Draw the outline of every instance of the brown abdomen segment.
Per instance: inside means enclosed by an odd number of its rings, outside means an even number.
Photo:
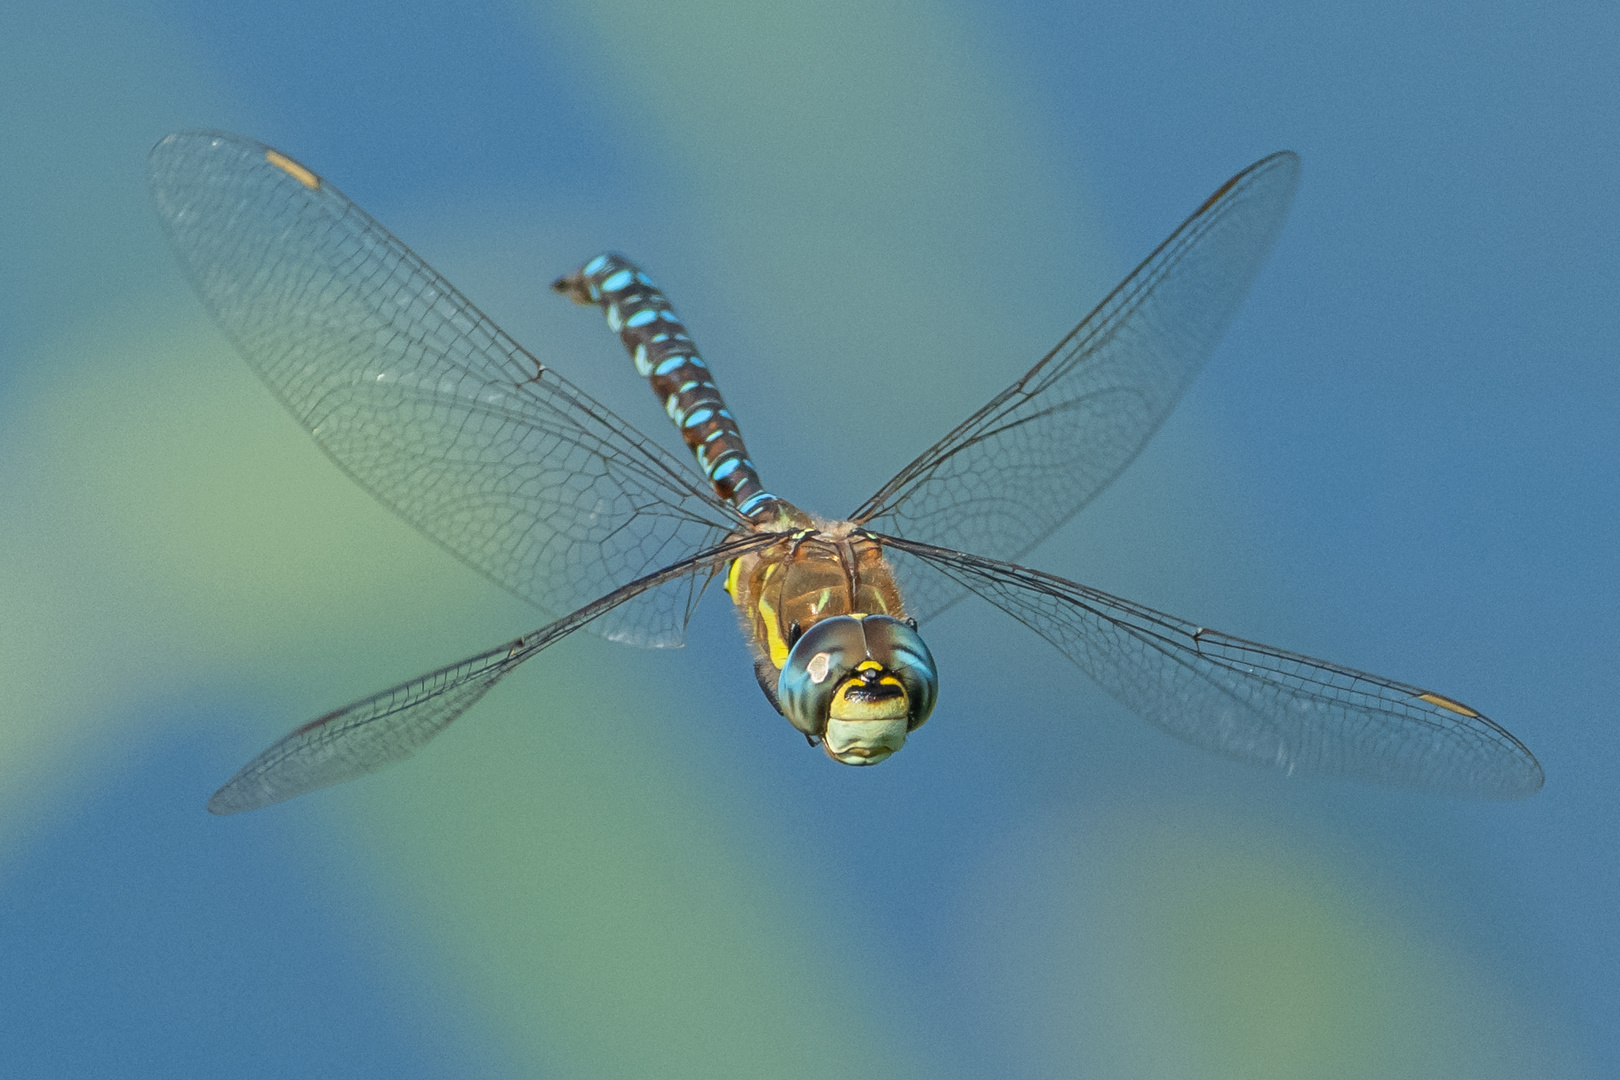
[[[609,324],[631,356],[639,373],[650,380],[654,391],[719,497],[731,503],[744,516],[762,523],[776,518],[782,501],[766,491],[746,451],[740,432],[694,343],[667,300],[646,274],[620,255],[605,253],[552,284],[554,289],[578,303],[602,307]]]

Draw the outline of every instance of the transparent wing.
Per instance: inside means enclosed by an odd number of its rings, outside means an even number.
[[[1072,582],[1018,566],[892,538],[883,538],[891,552],[905,553],[993,603],[1048,640],[1121,703],[1174,736],[1229,757],[1260,764],[1475,798],[1508,799],[1529,796],[1541,788],[1544,774],[1531,752],[1502,727],[1466,705],[1421,688],[1222,634]],[[904,574],[913,559],[896,559]]]
[[[898,536],[1015,561],[1092,499],[1131,462],[1168,415],[1205,362],[1235,312],[1279,231],[1297,182],[1299,163],[1294,153],[1282,152],[1262,159],[1223,185],[1056,347],[1029,372],[920,456],[854,513],[850,519]],[[926,577],[912,584],[907,604],[920,618],[935,614],[962,593],[940,578]]]
[[[255,809],[370,773],[412,755],[475,703],[505,674],[559,639],[636,598],[657,591],[669,593],[671,604],[690,613],[710,579],[733,557],[774,541],[774,536],[763,535],[734,540],[639,579],[545,627],[486,652],[410,680],[318,718],[293,731],[250,761],[209,799],[207,810],[222,815]]]
[[[220,133],[183,133],[166,137],[150,152],[149,179],[160,218],[197,291],[254,369],[332,459],[370,493],[430,538],[497,583],[555,617],[654,569],[718,542],[741,522],[694,473],[594,400],[537,362],[425,263],[331,185],[260,142]],[[592,625],[606,636],[646,644],[670,644],[680,640],[680,615],[651,596]]]

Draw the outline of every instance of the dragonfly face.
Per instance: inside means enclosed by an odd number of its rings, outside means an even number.
[[[829,757],[848,765],[873,765],[885,760],[902,747],[908,734],[927,721],[937,699],[938,681],[933,657],[912,625],[887,615],[845,615],[822,619],[798,637],[780,673],[776,695],[781,712],[802,732],[820,739]]]

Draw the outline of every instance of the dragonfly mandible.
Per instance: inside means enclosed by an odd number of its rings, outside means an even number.
[[[1160,426],[1209,356],[1273,243],[1297,185],[1298,157],[1286,151],[1264,158],[1227,181],[1033,368],[930,447],[844,520],[822,519],[767,491],[702,356],[666,298],[640,269],[618,255],[599,256],[553,286],[575,301],[599,307],[693,452],[701,476],[527,352],[416,255],[318,174],[262,143],[220,132],[171,134],[151,151],[148,175],[161,221],[197,292],[255,371],[340,468],[424,535],[554,620],[532,632],[309,721],[258,755],[214,794],[207,807],[220,815],[253,809],[377,770],[420,749],[514,668],[579,628],[643,646],[678,644],[698,598],[719,578],[739,611],[765,697],[810,741],[840,763],[869,766],[890,757],[928,718],[938,696],[938,670],[917,626],[969,593],[985,599],[1042,637],[1128,708],[1171,734],[1229,758],[1483,799],[1526,797],[1542,785],[1542,768],[1521,741],[1473,708],[1432,691],[1226,635],[1017,563],[1121,473]]]

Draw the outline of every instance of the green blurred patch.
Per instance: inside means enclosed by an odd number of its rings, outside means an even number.
[[[1453,959],[1415,932],[1388,919],[1337,875],[1278,838],[1239,828],[1153,831],[1132,846],[1120,887],[1133,897],[1137,940],[1155,963],[1166,1003],[1215,1075],[1255,1077],[1485,1076],[1458,1023],[1492,996]]]
[[[1058,1074],[1153,1078],[1344,1080],[1351,1078],[1476,1078],[1575,1075],[1552,1041],[1546,1022],[1512,994],[1502,979],[1443,935],[1445,913],[1422,921],[1422,896],[1401,897],[1356,878],[1352,853],[1327,850],[1314,839],[1191,805],[1145,806],[1085,820],[1047,819],[1018,839],[995,869],[998,881],[984,900],[1002,914],[983,941],[1004,1020],[1032,1047],[1034,1061],[1065,1064]]]
[[[105,320],[65,336],[26,363],[0,443],[6,512],[0,526],[8,556],[0,573],[0,681],[11,705],[0,727],[0,788],[14,810],[63,777],[62,766],[91,771],[142,732],[122,729],[126,717],[163,715],[154,704],[191,692],[227,670],[288,682],[287,670],[313,669],[316,689],[342,664],[380,660],[365,642],[381,620],[468,621],[472,601],[499,595],[380,508],[320,456],[218,336],[196,316],[169,312]]]
[[[66,380],[41,397],[52,405],[37,416],[47,466],[37,477],[41,498],[54,502],[67,528],[83,536],[87,560],[117,567],[120,577],[141,590],[167,630],[205,647],[263,650],[318,621],[330,631],[362,631],[387,613],[386,597],[431,594],[436,601],[451,602],[477,581],[363,493],[324,458],[212,327],[196,316],[167,323],[162,337],[133,355],[122,348],[86,359],[94,377]]]

